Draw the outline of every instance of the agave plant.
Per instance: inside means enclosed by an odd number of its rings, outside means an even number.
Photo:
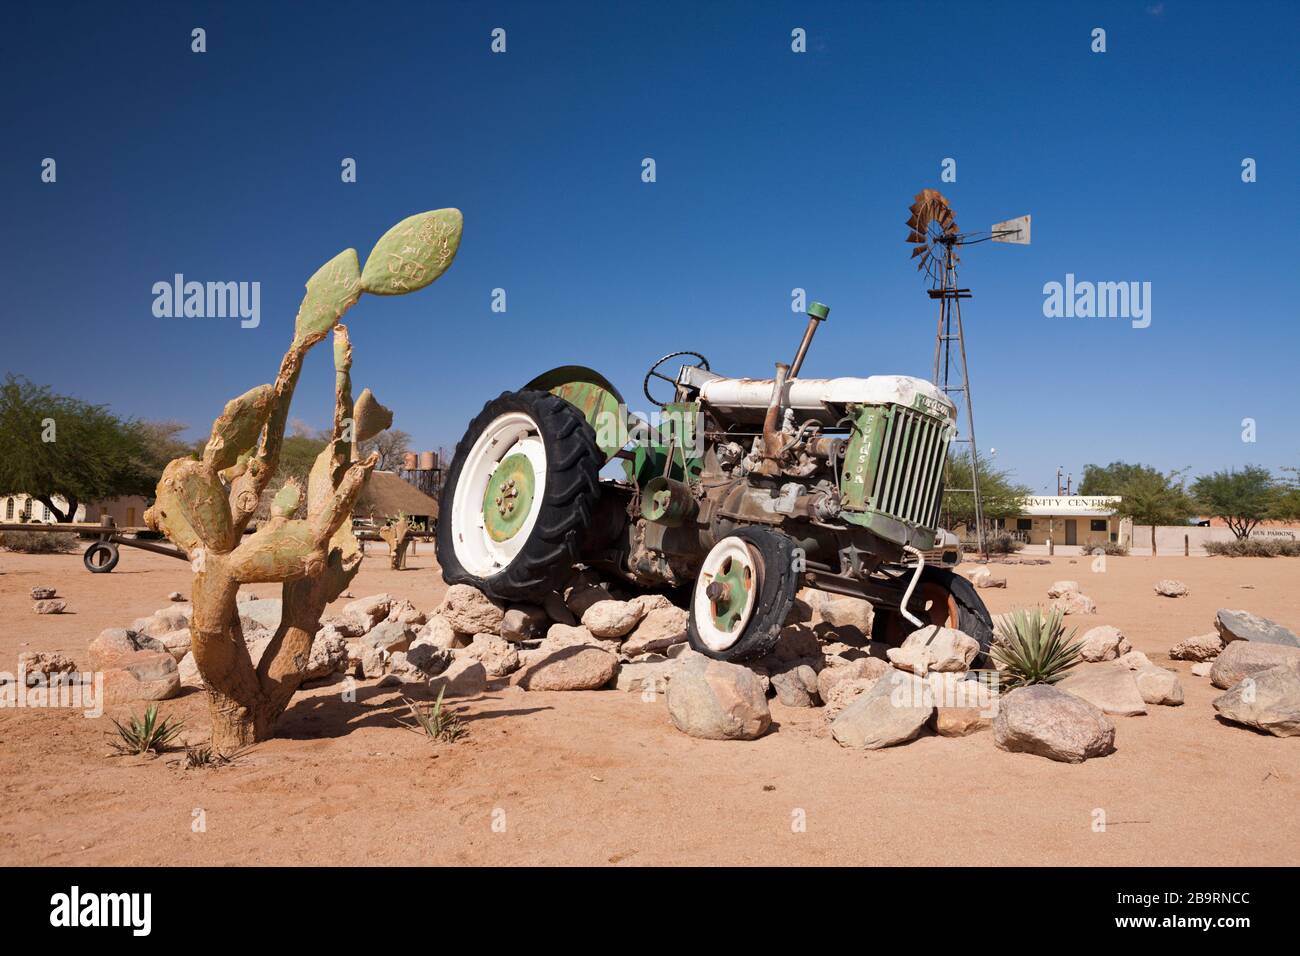
[[[152,704],[146,709],[143,719],[132,714],[128,724],[124,725],[112,718],[119,739],[112,743],[119,754],[141,755],[148,753],[159,753],[166,749],[182,728],[182,722],[173,722],[167,719],[158,720],[158,709],[156,704]]]
[[[1081,659],[1079,653],[1083,642],[1072,642],[1076,630],[1065,631],[1060,609],[1053,609],[1045,618],[1039,607],[1029,611],[1018,608],[999,621],[996,640],[988,653],[1003,667],[999,674],[1000,682],[1008,689],[1035,684],[1052,684],[1058,681]]]

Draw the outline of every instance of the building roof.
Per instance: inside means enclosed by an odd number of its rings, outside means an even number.
[[[373,471],[353,510],[354,516],[383,520],[396,517],[402,513],[412,516],[427,516],[436,520],[439,509],[437,500],[424,493],[392,472],[384,471]]]

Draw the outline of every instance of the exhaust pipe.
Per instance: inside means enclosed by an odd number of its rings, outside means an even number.
[[[809,305],[807,313],[809,320],[795,357],[790,366],[789,377],[794,378],[798,376],[803,363],[819,324],[827,319],[829,312],[829,307],[819,302],[814,302]]]
[[[763,460],[758,470],[760,474],[771,476],[779,473],[779,461],[783,443],[783,436],[780,426],[784,394],[790,368],[783,363],[775,363],[775,376],[772,394],[765,416],[762,433],[764,450]]]

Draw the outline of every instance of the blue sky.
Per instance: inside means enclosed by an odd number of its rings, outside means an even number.
[[[805,366],[805,375],[930,374],[935,316],[903,243],[908,202],[923,185],[943,189],[964,231],[1027,212],[1034,216],[1032,247],[981,245],[967,250],[960,279],[976,293],[965,313],[980,443],[1035,491],[1055,490],[1055,469],[1125,458],[1165,468],[1300,464],[1298,364],[1300,87],[1294,50],[1300,4],[1125,3],[585,4],[559,3],[12,5],[0,38],[4,131],[0,372],[15,372],[131,416],[180,419],[201,435],[226,399],[274,376],[307,277],[343,247],[365,252],[390,224],[416,211],[454,205],[465,211],[465,234],[455,266],[432,288],[398,299],[364,298],[350,314],[357,385],[371,385],[420,447],[452,446],[482,402],[552,366],[580,361],[608,374],[637,408],[643,370],[666,351],[698,349],[726,374],[764,376],[793,353],[804,322],[789,310],[794,286],[832,307]],[[261,282],[261,326],[247,330],[231,319],[155,318],[151,286],[179,272],[194,280]],[[1138,330],[1122,319],[1044,317],[1044,282],[1077,279],[1152,283],[1152,325]],[[293,416],[324,427],[331,409],[328,352],[312,353]],[[208,53],[190,52],[190,30],[206,28]],[[357,159],[358,182],[340,182],[342,158]],[[57,183],[40,182],[42,158],[57,159]],[[807,30],[808,53],[791,53],[792,28]],[[507,30],[507,53],[490,53],[490,31]],[[1257,419],[1257,443],[1241,442],[1242,418]],[[1257,160],[1258,182],[1241,182],[1242,158]],[[941,161],[957,160],[957,182],[939,182]],[[1107,30],[1105,54],[1090,52],[1092,28]],[[654,157],[658,182],[641,182],[642,158]],[[508,312],[489,309],[496,287],[506,289]]]

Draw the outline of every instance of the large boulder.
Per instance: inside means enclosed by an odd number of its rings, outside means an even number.
[[[1115,660],[1101,663],[1078,665],[1071,669],[1055,686],[1093,704],[1107,714],[1125,716],[1144,715],[1148,708],[1132,671]]]
[[[1051,602],[1051,608],[1058,610],[1064,615],[1088,615],[1096,613],[1096,604],[1090,597],[1078,592],[1067,592]]]
[[[1231,688],[1244,678],[1279,665],[1300,660],[1300,649],[1277,643],[1266,643],[1244,640],[1233,640],[1228,643],[1211,668],[1210,679],[1213,686],[1225,690]]]
[[[1075,763],[1114,752],[1115,726],[1102,711],[1087,701],[1052,685],[1037,684],[1013,690],[1000,699],[998,714],[993,722],[994,742],[1003,751],[1033,754],[1064,762]]]
[[[1257,643],[1274,644],[1300,648],[1300,637],[1285,627],[1273,621],[1243,610],[1220,609],[1216,614],[1215,626],[1225,645],[1235,641],[1247,641]]]
[[[348,650],[345,638],[334,629],[326,627],[321,629],[314,638],[307,665],[303,677],[303,681],[320,680],[345,670],[348,657]]]
[[[686,641],[688,615],[685,610],[669,605],[651,609],[631,632],[622,646],[622,653],[628,657],[654,652],[662,652],[674,645]]]
[[[103,699],[106,704],[122,704],[138,701],[156,701],[172,698],[180,692],[181,684],[177,661],[167,652],[139,652],[118,667],[105,669],[103,673]]]
[[[354,600],[345,605],[338,616],[364,633],[388,617],[396,599],[389,593],[378,593]]]
[[[588,574],[582,574],[577,577],[574,582],[565,592],[565,606],[580,620],[588,609],[596,602],[615,599],[613,594],[593,576]]]
[[[727,739],[749,740],[761,736],[770,727],[771,717],[765,693],[757,676],[746,667],[701,657],[691,659],[675,671],[667,687],[667,702],[670,718],[677,729],[693,737],[718,740]]]
[[[518,669],[520,665],[520,655],[515,646],[501,637],[494,634],[484,633],[475,636],[469,645],[460,654],[481,661],[490,680],[503,677]]]
[[[504,608],[470,585],[456,584],[449,588],[436,613],[447,621],[455,631],[463,634],[498,633],[505,612]]]
[[[823,668],[817,675],[819,697],[827,703],[832,693],[839,685],[851,680],[866,680],[872,683],[891,670],[891,666],[887,661],[872,657],[860,657],[843,664]]]
[[[177,604],[160,609],[151,615],[135,620],[128,629],[149,637],[159,637],[169,632],[188,627],[192,618],[192,607],[187,604]],[[277,609],[274,623],[278,626],[279,614]],[[239,608],[242,614],[243,608]],[[261,625],[255,625],[260,629]]]
[[[823,703],[822,714],[828,722],[832,721],[850,704],[859,697],[868,692],[875,686],[879,679],[880,678],[852,678],[838,682],[822,697]]]
[[[1223,640],[1216,631],[1190,637],[1174,645],[1169,652],[1170,659],[1198,662],[1210,661],[1217,657],[1223,649],[1224,645]]]
[[[56,595],[56,588],[48,586],[35,586],[30,589],[30,596],[33,601],[38,601],[54,599]]]
[[[246,643],[262,632],[273,634],[278,628],[282,613],[282,600],[278,598],[270,599],[247,600],[239,602],[237,608]],[[181,606],[175,608],[168,608],[155,613],[154,618],[158,619],[164,612],[179,610]]]
[[[57,677],[71,682],[71,677],[63,678],[59,675],[76,675],[76,682],[80,683],[80,676],[75,662],[64,654],[57,652],[34,651],[20,653],[18,657],[18,669],[30,686],[33,680],[49,685],[52,679]]]
[[[1097,662],[1115,660],[1128,653],[1131,649],[1129,642],[1117,627],[1107,625],[1090,628],[1083,636],[1081,641],[1080,654],[1084,661]]]
[[[166,646],[160,640],[123,628],[109,628],[102,631],[90,644],[88,648],[91,671],[104,671],[122,667],[140,653],[168,653]]]
[[[191,630],[188,625],[174,630],[166,632],[156,638],[175,659],[180,660],[191,650],[192,638]]]
[[[500,636],[514,644],[543,637],[549,625],[547,614],[542,608],[534,605],[512,605],[505,611],[499,628]],[[576,623],[569,614],[569,619],[566,623]]]
[[[1173,579],[1162,579],[1154,585],[1155,593],[1159,595],[1174,598],[1188,595],[1188,587],[1181,581]]]
[[[618,660],[614,654],[595,646],[577,645],[563,648],[547,655],[531,665],[522,674],[518,682],[520,686],[529,691],[570,691],[599,689],[610,683],[618,669]]]
[[[178,663],[178,675],[181,687],[186,688],[202,688],[204,684],[195,659],[192,652],[188,652]]]
[[[456,658],[438,675],[429,680],[428,685],[431,694],[435,697],[441,693],[445,698],[477,696],[485,690],[487,681],[486,671],[481,662],[468,658]]]
[[[876,681],[874,685],[843,708],[830,724],[832,736],[841,746],[857,749],[878,749],[907,742],[923,734],[934,712],[933,698],[925,682],[913,674],[895,670]]]
[[[1142,652],[1132,651],[1120,658],[1119,663],[1128,668],[1132,672],[1139,691],[1147,704],[1178,706],[1184,702],[1183,690],[1177,674],[1173,671],[1154,664]]]
[[[935,706],[935,712],[931,725],[938,735],[948,737],[964,736],[989,728],[997,711],[998,698],[990,684],[967,678],[965,674],[948,672],[933,672],[927,678]]]
[[[1248,676],[1212,702],[1222,718],[1281,737],[1300,736],[1300,660],[1292,660]]]
[[[34,602],[33,607],[33,611],[37,614],[45,615],[52,614],[62,614],[66,609],[66,605],[65,601],[58,599],[45,599]]]
[[[653,688],[654,693],[665,693],[672,675],[680,665],[676,661],[667,660],[620,663],[614,685],[617,690],[629,692],[646,692]]]
[[[778,699],[784,705],[794,707],[815,707],[821,702],[818,693],[818,673],[808,664],[797,664],[771,674],[770,681]]]
[[[924,677],[929,671],[948,672],[965,672],[979,652],[979,644],[975,639],[957,629],[929,625],[912,631],[898,648],[890,648],[885,654],[895,667]]]
[[[824,600],[817,609],[821,619],[837,630],[851,628],[868,638],[872,632],[874,617],[874,608],[868,600],[849,596],[838,596]]]
[[[766,657],[770,663],[779,664],[807,660],[813,658],[820,658],[822,654],[822,644],[814,627],[806,623],[796,623],[783,626],[771,651]]]
[[[362,647],[376,647],[381,648],[390,653],[407,650],[419,632],[417,628],[395,621],[383,620],[360,639]]]
[[[416,631],[412,643],[419,642],[429,643],[441,648],[448,649],[466,646],[469,640],[469,636],[459,632],[452,626],[448,620],[440,615],[436,614],[431,617]]]
[[[1047,595],[1050,598],[1060,598],[1071,593],[1078,593],[1080,590],[1079,582],[1071,580],[1062,580],[1054,583],[1048,588]]]
[[[629,601],[601,600],[590,605],[582,614],[581,621],[593,636],[600,638],[621,638],[627,635],[638,625],[645,614],[641,604]]]

